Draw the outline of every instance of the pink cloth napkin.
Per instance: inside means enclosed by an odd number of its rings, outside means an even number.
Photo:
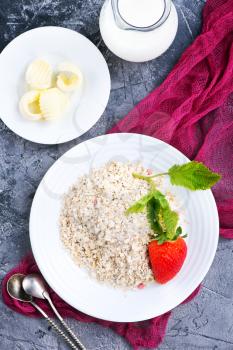
[[[203,31],[185,52],[178,63],[160,87],[155,90],[141,102],[121,121],[109,132],[131,132],[145,134],[159,138],[173,145],[189,157],[203,162],[213,170],[222,174],[222,180],[214,187],[214,194],[217,202],[220,218],[221,227],[220,231],[221,235],[227,238],[233,238],[233,173],[232,169],[233,161],[233,94],[231,94],[233,90],[233,0],[208,0],[205,6],[203,16]],[[110,328],[126,338],[135,350],[140,347],[155,348],[162,340],[165,334],[167,322],[171,312],[145,322],[131,323],[117,323],[99,320],[83,314],[75,310],[59,298],[55,293],[51,291],[53,301],[62,315],[84,322],[94,322]],[[2,289],[4,302],[12,309],[27,316],[38,317],[37,312],[29,305],[14,301],[6,293],[6,282],[10,275],[17,272],[26,273],[39,271],[31,255],[22,260],[19,266],[10,271],[4,279]],[[51,315],[50,309],[44,301],[39,301],[40,305]],[[198,288],[186,301],[190,300],[197,294]]]
[[[120,335],[126,338],[133,348],[135,350],[139,349],[140,346],[150,348],[156,347],[162,340],[165,334],[167,323],[171,313],[171,311],[161,316],[148,321],[133,323],[120,323],[100,320],[79,312],[66,303],[52,290],[48,287],[50,294],[52,300],[62,316],[76,319],[77,321],[86,322],[94,322],[106,327],[110,328]],[[23,259],[20,264],[10,271],[5,277],[2,283],[2,294],[4,303],[13,310],[26,316],[33,317],[41,317],[41,315],[36,311],[34,307],[29,304],[14,300],[8,295],[6,288],[7,281],[12,274],[17,273],[27,274],[32,273],[39,273],[39,270],[32,255],[30,254]],[[39,299],[36,300],[38,304],[49,316],[54,316],[47,302]],[[199,288],[185,301],[186,303],[193,298],[198,292]]]

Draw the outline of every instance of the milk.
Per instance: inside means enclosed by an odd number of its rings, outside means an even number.
[[[178,16],[174,4],[171,2],[171,11],[165,22],[155,29],[147,31],[143,31],[145,28],[141,30],[142,27],[149,27],[158,21],[164,13],[164,0],[118,0],[118,8],[120,17],[129,25],[127,29],[125,29],[116,22],[116,18],[113,11],[112,5],[110,0],[106,0],[102,8],[100,16],[100,29],[103,40],[109,49],[115,54],[125,60],[136,62],[141,62],[153,59],[159,56],[167,50],[174,40],[178,26]]]
[[[119,0],[118,5],[119,11],[124,20],[130,24],[137,27],[146,27],[152,25],[160,19],[163,13],[164,9],[164,0]]]

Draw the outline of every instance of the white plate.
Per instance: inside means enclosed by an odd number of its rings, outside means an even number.
[[[0,115],[5,124],[13,131],[20,136],[31,141],[43,144],[56,144],[66,142],[78,137],[90,129],[98,120],[106,108],[110,92],[110,77],[108,68],[105,59],[95,45],[84,36],[72,30],[59,27],[43,27],[28,31],[14,39],[2,52],[0,56],[0,94],[1,98],[0,109]],[[33,122],[25,119],[19,114],[18,103],[20,98],[25,91],[24,74],[29,63],[35,59],[41,57],[46,59],[52,64],[53,68],[63,61],[70,61],[77,65],[83,73],[84,77],[84,83],[82,89],[71,97],[71,105],[65,116],[60,121],[54,122]]]
[[[171,166],[175,164],[182,164],[188,161],[186,157],[174,148],[155,138],[134,134],[111,134],[92,139],[77,145],[62,156],[48,171],[38,188],[32,206],[30,220],[30,236],[32,248],[36,261],[42,273],[50,286],[56,291],[58,295],[75,308],[87,314],[106,320],[127,322],[145,320],[167,312],[179,304],[191,294],[202,281],[210,267],[217,248],[219,228],[218,217],[215,201],[210,190],[193,192],[168,184],[169,188],[177,197],[185,217],[185,228],[188,235],[188,253],[187,258],[179,274],[171,281],[163,286],[155,283],[141,290],[126,291],[115,289],[100,283],[89,277],[86,271],[77,267],[72,260],[60,241],[59,236],[59,214],[61,206],[62,196],[81,174],[88,173],[91,168],[96,168],[110,160],[131,161],[141,161],[145,167],[164,172]]]

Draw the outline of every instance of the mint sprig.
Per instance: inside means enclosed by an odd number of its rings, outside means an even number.
[[[168,175],[172,184],[181,186],[191,190],[205,190],[211,188],[222,177],[218,174],[213,172],[203,164],[195,161],[190,162],[182,165],[175,165],[170,168],[167,173],[162,173],[149,176],[133,173],[133,177],[142,180],[147,181],[150,186],[150,190],[147,195],[144,196],[130,207],[126,212],[126,215],[142,212],[146,209],[148,222],[154,234],[153,239],[157,240],[160,245],[167,241],[175,241],[180,236],[184,238],[188,235],[182,235],[182,228],[178,224],[179,218],[178,213],[172,210],[164,194],[157,189],[153,179],[155,177]]]

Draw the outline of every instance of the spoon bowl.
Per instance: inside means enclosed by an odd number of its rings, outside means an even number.
[[[25,277],[25,275],[18,273],[13,275],[8,279],[7,284],[7,291],[10,296],[14,299],[24,302],[29,302],[29,304],[32,300],[32,297],[25,292],[22,285],[23,280]]]
[[[44,294],[46,291],[46,287],[44,282],[42,278],[37,274],[32,274],[25,276],[22,282],[22,286],[25,292],[30,295],[37,298],[44,299],[45,299],[45,295]]]

